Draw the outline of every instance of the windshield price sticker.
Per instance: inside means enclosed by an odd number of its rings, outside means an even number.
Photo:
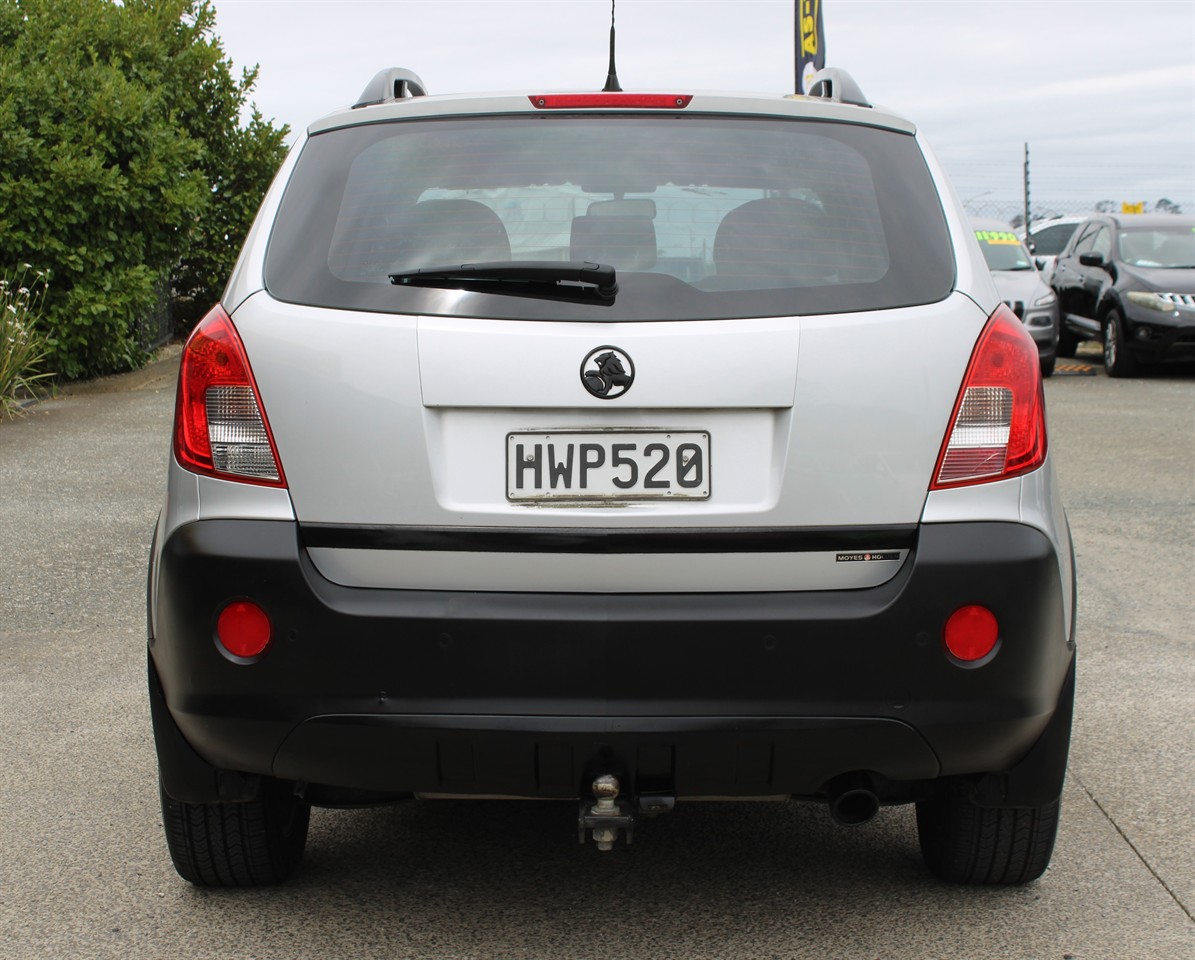
[[[1020,245],[1020,240],[1013,232],[993,231],[976,231],[976,236],[981,243],[986,243],[990,245]]]
[[[609,432],[512,433],[507,436],[507,499],[513,501],[545,501],[704,500],[710,497],[710,437],[706,432],[613,431]]]

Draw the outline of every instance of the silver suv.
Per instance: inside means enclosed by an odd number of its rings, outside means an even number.
[[[266,197],[223,298],[196,328],[183,353],[167,490],[149,565],[149,684],[166,838],[178,873],[195,884],[252,885],[283,880],[301,860],[311,806],[490,796],[572,800],[581,837],[609,850],[649,815],[698,799],[820,800],[840,824],[863,823],[885,804],[914,804],[926,864],[938,876],[964,883],[1023,883],[1045,871],[1057,828],[1073,697],[1073,565],[1068,528],[1051,468],[1037,346],[1000,298],[966,217],[913,123],[871,105],[841,71],[824,71],[812,97],[620,92],[428,97],[414,73],[382,71],[356,104],[312,124]]]

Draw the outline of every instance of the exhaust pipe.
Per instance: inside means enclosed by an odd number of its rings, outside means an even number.
[[[849,774],[835,779],[829,786],[829,807],[831,816],[836,823],[846,826],[857,826],[869,821],[877,814],[880,804],[879,798],[874,791],[871,778],[863,774]]]

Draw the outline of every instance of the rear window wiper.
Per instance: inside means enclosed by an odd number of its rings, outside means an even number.
[[[591,302],[601,305],[612,304],[618,291],[615,268],[610,265],[578,261],[501,261],[427,267],[390,273],[390,280],[395,285],[467,290],[504,295]]]

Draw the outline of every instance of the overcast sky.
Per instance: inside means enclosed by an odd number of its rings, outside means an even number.
[[[1153,203],[1164,196],[1195,213],[1195,0],[822,0],[828,65],[848,69],[871,100],[918,122],[947,169],[961,198],[979,204],[1021,200],[1024,144],[1029,143],[1031,199],[1069,213],[1100,200]],[[405,66],[422,76],[430,92],[596,90],[606,81],[610,0],[215,0],[218,33],[236,68],[261,66],[253,99],[265,116],[299,131],[313,119],[356,98],[373,74],[384,67]],[[793,0],[617,0],[618,73],[623,89],[759,91],[793,93]]]

